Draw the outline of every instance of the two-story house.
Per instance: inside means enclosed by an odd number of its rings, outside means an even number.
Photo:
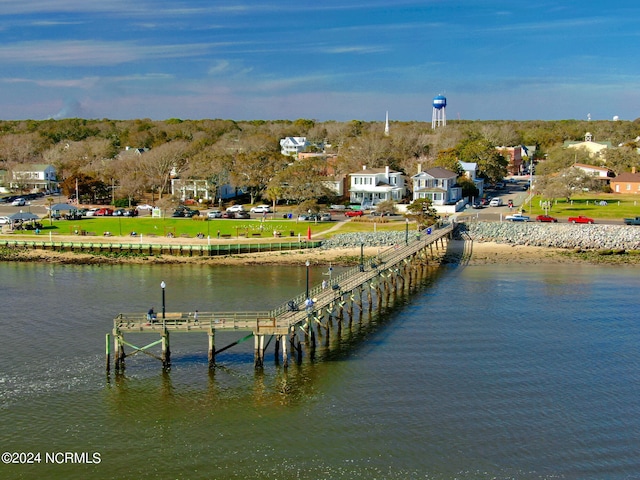
[[[425,171],[421,171],[412,177],[413,185],[413,200],[424,198],[430,199],[434,207],[454,204],[462,199],[462,188],[457,185],[457,173],[451,171],[441,167],[435,167]]]
[[[55,167],[47,164],[29,164],[14,167],[11,172],[10,189],[19,190],[24,192],[51,191],[57,190],[58,187]]]
[[[350,187],[349,192],[351,204],[361,204],[364,208],[373,206],[383,201],[392,200],[398,202],[405,196],[406,190],[404,176],[401,172],[393,171],[388,167],[376,169],[369,169],[363,165],[363,170],[350,174]]]
[[[287,137],[280,140],[281,152],[283,155],[296,157],[298,153],[303,151],[312,144],[307,141],[307,137]]]

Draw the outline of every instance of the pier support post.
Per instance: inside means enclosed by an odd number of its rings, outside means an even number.
[[[162,357],[161,357],[164,370],[165,369],[169,369],[171,364],[170,357],[171,356],[170,349],[170,340],[169,331],[165,329],[162,335]]]
[[[116,373],[120,373],[124,372],[124,345],[122,335],[121,333],[113,333],[113,352],[115,356],[115,369]]]
[[[106,333],[106,341],[105,345],[106,351],[106,371],[108,375],[110,372],[110,363],[111,343],[110,334]]]
[[[288,367],[288,358],[287,343],[287,339],[285,335],[283,335],[279,338],[281,338],[282,350],[282,360],[283,366],[286,370]]]
[[[298,338],[297,345],[297,358],[298,364],[301,364],[302,362],[302,349],[300,340]]]
[[[264,365],[264,335],[258,334],[254,334],[254,365],[256,369],[262,368]]]
[[[215,369],[215,330],[212,326],[208,334],[208,361],[209,369]]]

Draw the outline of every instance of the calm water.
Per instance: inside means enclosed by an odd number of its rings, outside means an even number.
[[[640,327],[638,323],[639,269],[567,265],[447,267],[419,293],[367,325],[355,324],[313,364],[291,365],[287,372],[274,365],[271,344],[263,373],[254,372],[251,340],[218,356],[220,366],[212,376],[207,373],[207,335],[172,335],[172,372],[163,374],[158,362],[142,354],[128,359],[125,377],[104,375],[104,339],[117,312],[160,309],[160,280],[167,282],[167,310],[265,309],[276,306],[304,289],[304,269],[291,267],[103,266],[62,266],[0,264],[0,288],[3,306],[0,321],[0,451],[42,453],[40,465],[0,465],[0,478],[131,479],[247,479],[454,479],[607,479],[640,478]],[[45,463],[45,452],[99,453],[100,464]],[[217,335],[218,346],[240,337]],[[126,339],[141,345],[146,339],[131,335]],[[313,270],[311,280],[321,282],[321,272]]]

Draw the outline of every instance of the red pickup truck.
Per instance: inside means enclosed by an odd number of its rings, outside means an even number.
[[[356,217],[363,216],[363,214],[364,214],[362,210],[348,210],[346,211],[345,212],[345,216],[350,217]]]
[[[568,220],[569,223],[594,224],[594,219],[588,217],[582,216],[578,216],[576,217],[569,217]]]

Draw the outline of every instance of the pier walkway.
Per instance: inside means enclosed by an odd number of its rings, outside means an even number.
[[[416,266],[423,267],[429,264],[435,249],[443,248],[453,230],[452,224],[438,229],[428,229],[418,234],[407,235],[406,242],[391,247],[379,255],[368,259],[361,258],[362,263],[318,285],[309,286],[308,295],[306,291],[270,311],[224,312],[169,312],[159,313],[155,319],[149,319],[145,313],[120,313],[115,317],[112,330],[116,372],[124,368],[124,358],[142,352],[160,360],[166,368],[170,365],[169,335],[173,332],[200,332],[209,334],[209,366],[215,365],[215,355],[254,336],[257,367],[262,366],[264,355],[264,336],[276,336],[276,350],[283,337],[289,338],[293,349],[300,351],[300,343],[296,346],[293,339],[300,328],[306,337],[313,336],[313,325],[327,328],[323,317],[341,316],[345,305],[351,313],[355,304],[361,312],[366,308],[379,309],[386,297],[387,304],[390,292],[410,286],[417,272]],[[161,335],[161,339],[143,347],[138,347],[124,340],[124,333],[156,333]],[[244,337],[221,349],[215,349],[215,331],[236,331],[249,333]],[[108,334],[106,343],[107,357],[107,371],[110,367],[111,343]],[[162,344],[162,353],[160,357],[150,353],[149,348]],[[282,362],[287,365],[286,342],[282,342]],[[124,345],[134,349],[131,353],[125,354]]]

